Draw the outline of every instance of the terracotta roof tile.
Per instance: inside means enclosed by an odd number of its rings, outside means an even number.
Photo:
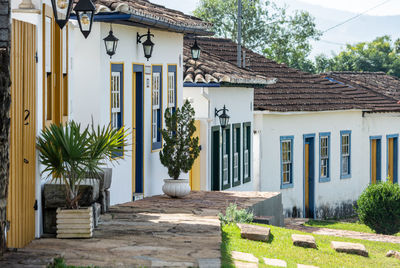
[[[125,14],[131,14],[137,17],[131,19],[135,21],[135,22],[144,25],[162,28],[166,28],[166,25],[171,25],[181,27],[186,31],[194,33],[196,29],[205,34],[210,31],[212,24],[190,15],[185,14],[179,11],[167,8],[163,6],[152,3],[147,0],[92,0],[96,7],[96,13],[115,13],[117,12]],[[147,18],[161,22],[164,25],[154,25],[154,23],[146,21]]]
[[[294,111],[319,111],[360,109],[366,111],[391,111],[400,112],[400,105],[393,99],[364,88],[358,87],[351,87],[333,80],[329,80],[322,76],[308,73],[292,68],[288,67],[284,64],[279,64],[243,47],[245,58],[245,67],[253,71],[253,74],[261,74],[267,77],[273,77],[277,78],[277,83],[270,85],[266,85],[261,88],[256,88],[254,92],[254,110],[265,111],[287,112]],[[228,39],[208,37],[200,37],[197,41],[203,52],[216,55],[225,61],[235,64],[237,59],[236,53],[237,49],[237,44]],[[185,40],[186,43],[193,42],[188,36]]]
[[[253,73],[252,71],[240,68],[228,62],[222,60],[222,59],[215,55],[206,51],[202,51],[200,59],[198,61],[194,61],[191,57],[190,50],[191,43],[184,44],[184,83],[195,83],[210,84],[214,83],[227,84],[233,84],[257,86],[275,82],[275,79],[266,77],[262,75]]]

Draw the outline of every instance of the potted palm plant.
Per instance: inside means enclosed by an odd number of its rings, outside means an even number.
[[[196,130],[194,118],[195,113],[188,100],[185,102],[181,109],[177,108],[175,112],[171,112],[169,108],[165,112],[165,129],[161,130],[162,135],[164,142],[163,148],[160,154],[160,161],[168,170],[169,179],[165,179],[162,189],[165,194],[171,197],[184,197],[190,193],[189,179],[179,179],[181,174],[182,173],[187,174],[191,169],[195,160],[199,155],[200,151],[199,146],[199,141],[198,137],[192,137]]]
[[[114,154],[123,152],[127,142],[127,132],[124,128],[118,129],[114,129],[108,126],[94,128],[93,124],[82,129],[79,123],[72,121],[63,125],[53,124],[43,130],[37,140],[37,147],[39,151],[40,161],[45,168],[41,174],[47,174],[46,178],[51,178],[52,181],[59,183],[65,186],[66,207],[57,209],[57,238],[87,238],[92,237],[93,231],[93,226],[92,207],[86,208],[79,208],[79,202],[81,195],[79,189],[82,182],[86,180],[87,174],[98,174],[104,165],[106,160],[115,161]]]

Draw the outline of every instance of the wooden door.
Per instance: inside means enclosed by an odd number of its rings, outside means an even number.
[[[10,151],[10,176],[8,200],[7,213],[7,217],[10,222],[10,228],[7,235],[7,246],[11,248],[22,248],[35,238],[35,210],[34,212],[35,200],[36,156],[35,149],[36,127],[36,112],[35,108],[36,94],[36,28],[34,25],[16,20],[12,20],[11,77],[11,95],[12,99],[11,108]]]
[[[374,139],[372,140],[371,141],[371,183],[374,184],[377,182],[377,141],[378,140]]]
[[[200,172],[200,154],[199,157],[195,160],[191,170],[190,171],[190,186],[192,191],[200,191],[201,186],[200,179],[201,181]],[[198,137],[200,141],[200,127],[201,123],[199,120],[195,120],[195,123],[196,131],[193,136],[196,137]]]

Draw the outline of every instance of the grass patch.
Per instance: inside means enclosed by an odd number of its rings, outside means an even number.
[[[374,231],[364,224],[358,223],[352,223],[336,221],[332,221],[326,220],[327,221],[319,220],[310,220],[304,224],[305,226],[316,227],[333,229],[344,230],[354,231],[367,233],[371,233],[375,234],[375,231]],[[400,236],[399,232],[396,236]]]
[[[309,249],[293,246],[291,238],[291,234],[309,234],[301,232],[268,225],[271,229],[272,238],[267,242],[260,242],[247,240],[240,237],[240,229],[234,224],[222,226],[222,242],[221,246],[222,262],[222,267],[234,267],[230,254],[231,251],[238,251],[252,254],[260,259],[260,267],[266,267],[262,259],[263,257],[280,259],[286,261],[289,267],[296,267],[297,264],[302,264],[313,265],[321,267],[400,267],[400,263],[397,259],[384,257],[388,250],[393,250],[400,251],[400,244],[367,241],[337,237],[317,235],[313,235],[317,243],[318,249]],[[330,241],[339,241],[361,243],[365,245],[369,253],[369,257],[365,257],[335,252],[330,245]]]

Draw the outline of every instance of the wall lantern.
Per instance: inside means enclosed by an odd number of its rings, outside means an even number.
[[[110,57],[111,58],[116,52],[116,50],[119,39],[117,38],[113,35],[112,27],[110,24],[110,28],[109,35],[105,38],[103,39],[105,43],[106,52]]]
[[[144,54],[147,59],[148,62],[150,57],[151,58],[154,46],[154,43],[151,41],[151,37],[154,37],[154,35],[150,33],[150,29],[148,29],[148,33],[144,35],[139,35],[139,33],[137,33],[137,44],[141,43],[143,44]],[[147,39],[146,41],[142,43],[141,40],[143,37],[147,37]]]
[[[226,109],[225,104],[222,109],[218,110],[215,107],[215,117],[219,117],[220,124],[222,128],[223,129],[224,129],[228,126],[230,117],[226,112],[230,110]]]
[[[92,0],[81,0],[75,5],[74,10],[76,14],[80,29],[85,38],[87,38],[91,31],[92,26],[94,17],[95,7],[91,1]]]
[[[65,26],[69,19],[71,14],[72,6],[74,0],[51,0],[54,16],[56,22],[59,26],[61,30],[64,26]]]
[[[197,43],[197,39],[196,38],[194,44],[191,48],[191,51],[192,59],[196,61],[200,58],[201,50]]]

